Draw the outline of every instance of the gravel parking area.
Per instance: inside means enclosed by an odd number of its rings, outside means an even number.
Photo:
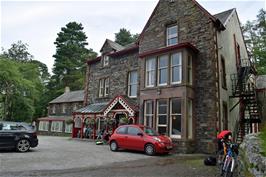
[[[74,140],[70,138],[66,137],[39,136],[39,146],[26,153],[21,153],[9,151],[7,152],[4,151],[0,152],[0,174],[6,172],[30,171],[43,170],[59,170],[79,168],[88,167],[94,167],[101,166],[117,162],[129,161],[143,159],[152,158],[141,153],[121,152],[123,153],[111,152],[108,145],[97,145],[93,142]]]

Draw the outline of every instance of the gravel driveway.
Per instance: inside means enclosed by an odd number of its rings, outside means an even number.
[[[97,145],[93,142],[83,141],[74,140],[67,137],[59,137],[43,136],[39,136],[39,143],[38,147],[34,148],[29,152],[25,153],[9,152],[0,152],[0,172],[30,171],[41,170],[56,170],[76,168],[91,167],[106,165],[111,163],[143,159],[152,158],[141,153],[137,153],[123,152],[122,153],[112,152],[109,150],[109,146],[105,145]]]
[[[204,155],[198,155],[194,154],[190,155],[176,155],[154,156],[153,157],[147,156],[143,153],[122,151],[124,152],[111,152],[108,145],[97,145],[93,142],[75,140],[64,137],[39,136],[39,146],[26,153],[19,153],[10,151],[6,152],[0,151],[0,177],[34,177],[32,176],[40,177],[114,177],[178,177],[213,177],[217,176],[217,167],[208,167],[203,165]]]

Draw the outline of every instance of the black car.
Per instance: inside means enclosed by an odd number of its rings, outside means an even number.
[[[20,152],[26,152],[31,148],[35,148],[38,144],[38,140],[35,128],[26,123],[14,122],[10,122],[0,121],[0,149],[14,149]]]

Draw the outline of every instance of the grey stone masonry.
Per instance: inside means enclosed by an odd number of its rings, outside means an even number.
[[[217,116],[218,109],[217,105],[218,101],[217,92],[217,79],[216,74],[218,71],[216,66],[217,62],[216,55],[216,45],[215,36],[216,36],[214,24],[210,17],[191,0],[180,0],[176,1],[164,0],[165,1],[160,1],[155,12],[149,21],[143,34],[139,44],[139,49],[140,53],[146,52],[161,48],[166,47],[166,27],[169,25],[177,24],[178,28],[178,43],[188,42],[194,45],[200,52],[196,55],[194,72],[195,73],[193,89],[195,94],[193,102],[194,106],[194,121],[196,125],[195,133],[196,151],[201,152],[211,153],[215,151],[216,127]],[[141,89],[144,88],[144,80],[142,77],[141,82]]]
[[[128,78],[128,73],[135,70],[138,71],[138,51],[131,51],[131,53],[128,53],[124,55],[112,57],[109,58],[109,65],[104,67],[100,61],[96,63],[90,65],[89,81],[88,86],[88,96],[89,100],[88,104],[95,103],[107,102],[113,99],[115,96],[120,95],[127,95]],[[108,96],[103,97],[99,97],[99,80],[105,78],[109,78],[109,91]]]

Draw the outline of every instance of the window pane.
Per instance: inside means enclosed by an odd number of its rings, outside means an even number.
[[[161,100],[159,101],[158,102],[158,107],[159,111],[158,114],[166,114],[167,112],[167,104],[166,100]]]
[[[168,76],[168,70],[166,67],[165,69],[161,69],[159,73],[159,84],[167,84]]]
[[[166,134],[166,127],[158,127],[158,130],[159,134]]]
[[[192,106],[192,100],[188,100],[188,137],[189,139],[193,138],[193,121]]]
[[[131,72],[130,73],[130,83],[132,84],[137,83],[137,72],[135,71]]]
[[[173,27],[169,27],[168,30],[168,35],[177,34],[177,26],[171,26]]]
[[[145,122],[144,125],[151,127],[152,127],[152,120],[153,116],[152,115],[148,116],[148,114],[145,118]]]
[[[137,96],[137,85],[135,84],[136,85],[131,85],[130,88],[130,92],[129,96]]]
[[[153,102],[151,101],[146,101],[146,114],[151,114],[153,113],[152,109],[153,111]]]
[[[138,128],[132,127],[128,127],[128,134],[131,135],[136,135],[141,132],[140,131]]]
[[[173,66],[182,64],[181,63],[181,53],[176,53],[172,55],[171,60],[171,65]]]
[[[159,59],[159,68],[166,67],[168,66],[168,57],[166,56],[161,56]]]
[[[151,58],[151,59],[146,60],[146,86],[154,86],[155,76],[155,58]]]
[[[158,116],[158,124],[166,124],[167,122],[167,116],[165,115],[160,115],[162,116]]]
[[[168,45],[172,45],[177,44],[177,38],[172,38],[168,40]]]
[[[181,133],[181,115],[172,115],[172,135],[180,135]]]
[[[172,99],[172,114],[181,114],[181,99]]]
[[[172,70],[172,82],[181,82],[181,67],[179,66],[175,67],[173,67]]]

